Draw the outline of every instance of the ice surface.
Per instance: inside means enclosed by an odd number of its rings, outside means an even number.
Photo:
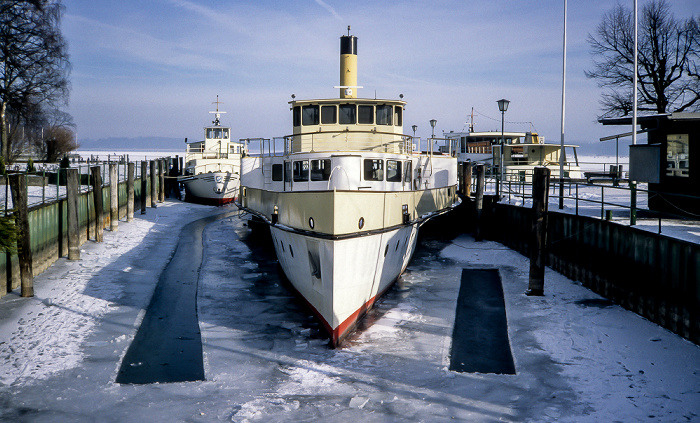
[[[271,250],[251,235],[243,220],[233,216],[212,224],[204,231],[205,255],[199,282],[198,308],[205,358],[206,381],[147,385],[121,385],[113,383],[122,357],[135,334],[160,273],[175,249],[179,226],[204,216],[232,211],[229,207],[215,208],[169,200],[121,225],[117,233],[105,232],[105,243],[85,243],[80,261],[60,260],[35,279],[36,298],[24,299],[13,293],[0,300],[0,421],[24,422],[165,421],[209,422],[214,421],[245,422],[320,421],[328,422],[555,421],[573,422],[628,421],[695,421],[700,413],[700,348],[640,317],[606,301],[584,287],[548,269],[544,297],[527,297],[528,259],[494,242],[476,242],[466,234],[450,240],[421,238],[416,255],[399,283],[385,295],[363,324],[363,330],[351,337],[345,347],[331,351],[317,321],[288,289]],[[461,271],[465,268],[498,268],[502,278],[516,375],[464,374],[447,371],[453,321]]]

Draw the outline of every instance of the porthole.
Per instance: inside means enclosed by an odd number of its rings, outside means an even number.
[[[309,225],[311,229],[315,229],[314,228],[315,223],[313,217],[310,217],[309,220]]]
[[[359,220],[358,225],[359,229],[361,229],[365,226],[364,225],[365,222],[363,217],[362,216]]]

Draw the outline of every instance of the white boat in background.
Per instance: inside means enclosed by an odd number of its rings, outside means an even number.
[[[244,143],[231,140],[231,127],[221,126],[220,115],[225,112],[219,111],[219,101],[217,95],[216,111],[210,112],[216,116],[211,126],[204,127],[204,140],[187,143],[183,176],[177,180],[184,184],[186,194],[185,201],[207,204],[220,205],[230,203],[236,199],[239,191],[240,165],[240,159],[244,152]]]
[[[454,208],[460,201],[457,195],[457,155],[449,140],[441,153],[431,138],[426,152],[414,152],[415,139],[403,132],[404,100],[357,98],[357,38],[349,35],[340,38],[340,98],[329,99],[291,100],[293,134],[282,138],[248,140],[248,154],[254,149],[250,143],[257,143],[259,153],[242,158],[240,207],[268,225],[279,262],[289,280],[319,318],[331,337],[331,345],[336,346],[351,332],[357,322],[383,293],[388,290],[406,268],[415,250],[419,227],[429,219]]]
[[[564,145],[563,151],[560,144],[549,144],[545,142],[543,137],[534,132],[507,132],[487,131],[489,132],[444,133],[443,136],[458,143],[458,157],[460,163],[469,160],[473,162],[484,163],[496,173],[501,161],[500,155],[501,141],[506,141],[503,145],[504,182],[531,182],[534,168],[538,166],[544,166],[550,168],[552,178],[559,178],[560,170],[560,153],[564,152],[564,178],[578,179],[582,178],[582,174],[578,159],[577,151],[578,145]]]

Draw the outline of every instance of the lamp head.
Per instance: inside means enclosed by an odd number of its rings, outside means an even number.
[[[437,120],[433,119],[431,119],[430,122],[431,127],[434,128],[436,126]]]
[[[510,101],[505,99],[501,99],[497,101],[499,109],[499,111],[503,112],[507,111]]]

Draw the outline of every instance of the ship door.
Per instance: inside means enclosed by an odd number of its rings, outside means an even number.
[[[284,164],[284,191],[291,191],[292,189],[292,165],[291,161],[285,161]]]

